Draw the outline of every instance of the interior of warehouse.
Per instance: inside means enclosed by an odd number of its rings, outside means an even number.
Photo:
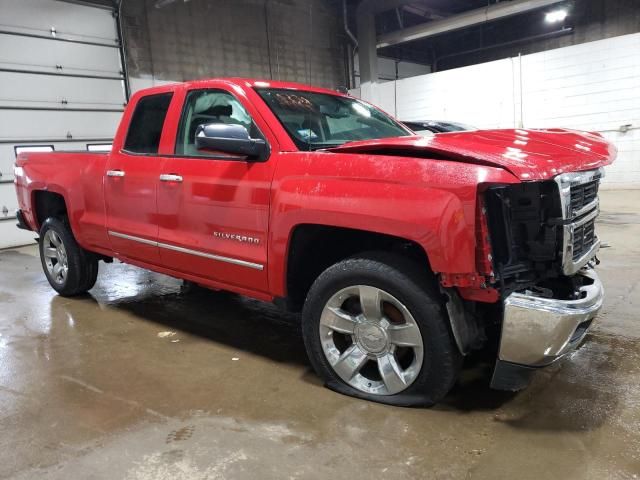
[[[121,478],[125,479],[360,478],[636,478],[640,473],[640,332],[636,311],[640,271],[640,2],[631,0],[0,0],[0,378],[1,478]],[[461,370],[431,408],[403,408],[418,405],[409,385],[397,402],[385,378],[382,356],[414,345],[392,344],[393,315],[412,317],[411,300],[380,290],[393,310],[379,312],[385,328],[367,321],[364,296],[355,331],[344,335],[381,369],[379,396],[366,375],[358,398],[348,392],[355,374],[333,383],[317,373],[332,356],[313,359],[305,321],[323,277],[351,262],[378,261],[390,282],[395,276],[383,259],[402,254],[428,265],[429,287],[439,314],[447,318],[500,318],[493,323],[445,323]],[[528,330],[531,335],[548,334],[557,321],[572,329],[551,367],[537,370],[529,387],[517,393],[490,389],[500,374],[513,381],[513,372],[499,370],[502,358],[508,308],[518,295],[535,295],[539,304],[553,298],[559,275],[579,293],[563,294],[575,325],[555,310]],[[220,162],[191,156],[193,183],[181,170],[177,143],[189,115],[213,115],[216,101],[190,100],[190,90],[224,91],[250,120],[247,128],[228,132],[227,144],[247,140],[242,159],[218,158],[221,142],[206,151]],[[292,95],[308,92],[295,100],[307,104],[334,93],[356,113],[380,119],[391,133],[313,145],[320,131],[305,118],[291,128]],[[47,217],[35,210],[57,213],[79,254],[91,256],[94,287],[68,295],[50,288],[51,274],[73,257],[43,230]],[[126,152],[144,95],[168,97],[153,151]],[[517,183],[527,191],[502,203],[507,223],[532,205],[557,210],[552,219],[536,211],[509,233],[488,211],[509,195],[500,190]],[[119,205],[141,229],[119,232],[109,222],[109,192],[126,192]],[[137,241],[137,252],[154,251],[158,261],[88,245],[102,236],[109,241]],[[574,280],[591,268],[599,273],[593,283],[603,290],[591,313],[579,309],[593,280]],[[583,191],[577,223],[565,215],[576,200],[570,190],[583,181],[592,183],[594,198]],[[505,255],[511,269],[498,267],[501,228],[509,245],[530,234],[526,244]],[[567,235],[578,235],[587,253],[566,267]],[[329,128],[348,114],[329,103],[314,108]],[[429,344],[425,332],[406,364],[429,365]],[[354,286],[341,279],[344,292],[327,302],[321,321]],[[207,127],[195,123],[190,131],[195,151]],[[140,163],[130,169],[109,162],[127,155]],[[84,162],[66,163],[69,154],[100,154]],[[568,196],[550,208],[548,187]],[[318,342],[319,350],[340,337],[333,331]],[[184,174],[188,200],[175,194]],[[541,244],[556,241],[553,262]],[[216,117],[232,117],[230,106],[216,109]],[[291,111],[282,115],[272,106],[279,101]],[[475,346],[463,347],[464,336],[475,336]],[[531,252],[526,273],[519,256]],[[544,344],[546,359],[558,341]],[[101,157],[109,169],[96,174]],[[485,292],[499,307],[486,306]],[[365,273],[353,285],[367,285]],[[52,203],[50,193],[68,204]],[[517,349],[535,343],[528,338]]]

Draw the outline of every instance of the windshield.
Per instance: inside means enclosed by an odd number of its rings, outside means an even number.
[[[412,135],[403,126],[382,112],[354,98],[313,92],[283,89],[264,88],[256,90],[277,117],[300,150],[311,150],[336,146],[352,141],[385,138]]]

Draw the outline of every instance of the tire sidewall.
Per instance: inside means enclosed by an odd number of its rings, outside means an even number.
[[[457,362],[457,350],[453,352],[453,347],[445,313],[440,298],[428,289],[393,267],[374,260],[362,259],[350,259],[327,269],[316,281],[309,292],[303,311],[303,337],[312,365],[316,371],[325,381],[328,387],[353,396],[384,403],[407,405],[430,405],[439,400],[452,387],[452,382],[441,374]],[[423,360],[420,372],[412,384],[404,390],[394,395],[373,395],[356,389],[345,382],[334,372],[325,355],[321,345],[319,329],[320,316],[328,300],[339,290],[355,285],[366,285],[382,289],[396,298],[410,311],[419,328],[423,343]]]
[[[86,281],[87,259],[85,253],[77,243],[69,227],[61,220],[57,218],[47,218],[42,225],[39,234],[39,249],[41,262],[44,273],[52,288],[62,295],[75,295],[82,292],[82,283]],[[68,271],[64,283],[60,284],[56,283],[51,277],[47,268],[44,253],[44,240],[46,232],[50,230],[54,231],[62,241],[66,252],[68,265]]]

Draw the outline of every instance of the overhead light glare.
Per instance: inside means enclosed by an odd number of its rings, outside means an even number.
[[[567,18],[569,12],[565,9],[561,9],[557,10],[551,11],[545,14],[545,21],[548,23],[555,23],[563,21]]]

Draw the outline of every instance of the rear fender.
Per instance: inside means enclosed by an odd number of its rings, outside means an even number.
[[[109,245],[106,236],[103,184],[104,169],[108,155],[82,152],[72,153],[52,152],[48,153],[30,153],[27,159],[22,158],[21,165],[23,172],[21,178],[17,180],[17,188],[20,207],[31,225],[39,228],[36,211],[35,194],[38,191],[46,191],[61,195],[65,202],[69,222],[75,238],[83,248],[90,250],[95,246]]]

